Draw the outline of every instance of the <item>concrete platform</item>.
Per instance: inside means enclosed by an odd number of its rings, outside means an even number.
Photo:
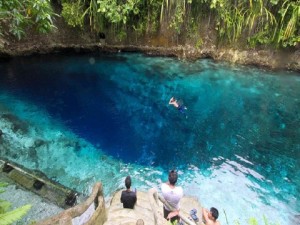
[[[115,193],[111,201],[111,204],[107,210],[107,220],[103,225],[136,225],[136,221],[139,219],[143,220],[145,225],[155,225],[153,224],[165,225],[169,224],[168,221],[163,218],[163,205],[161,201],[156,202],[151,191],[147,192],[137,192],[137,202],[134,209],[124,209],[123,205],[120,201],[121,194],[122,190]],[[184,196],[180,202],[181,209],[179,214],[184,217],[191,222],[189,224],[201,224],[188,219],[190,217],[189,213],[193,208],[197,209],[197,216],[201,219],[201,205],[196,199],[192,197]]]

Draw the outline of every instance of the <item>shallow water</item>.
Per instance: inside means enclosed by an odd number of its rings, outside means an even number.
[[[40,56],[14,59],[6,63],[0,64],[0,128],[5,134],[2,138],[13,147],[2,147],[1,155],[6,157],[30,168],[40,170],[53,179],[79,191],[89,193],[95,181],[99,180],[103,182],[106,196],[110,196],[116,189],[123,187],[123,181],[126,175],[132,175],[135,188],[145,190],[152,186],[159,187],[160,183],[166,180],[168,169],[175,168],[180,172],[179,184],[183,186],[186,195],[195,195],[205,207],[216,206],[220,212],[220,220],[225,224],[225,211],[230,224],[238,218],[243,225],[252,216],[262,219],[263,214],[271,221],[283,224],[298,224],[300,215],[300,204],[297,198],[300,194],[300,75],[288,72],[272,72],[252,68],[232,66],[207,60],[192,62],[180,61],[171,58],[145,57],[139,54],[116,54],[118,55],[48,56]],[[184,115],[167,103],[172,96],[177,97],[188,109]],[[18,126],[11,125],[11,121],[17,121]]]

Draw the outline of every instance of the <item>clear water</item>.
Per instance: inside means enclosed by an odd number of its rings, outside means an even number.
[[[300,74],[285,72],[273,72],[218,63],[208,60],[201,60],[194,62],[180,61],[172,58],[146,57],[139,54],[119,54],[115,55],[101,55],[63,56],[59,55],[18,58],[0,64],[0,128],[4,132],[1,155],[30,168],[42,171],[49,177],[81,192],[89,193],[95,181],[102,181],[107,198],[118,188],[122,188],[125,176],[129,174],[133,177],[134,186],[141,190],[146,190],[151,187],[159,187],[161,183],[167,180],[168,169],[176,168],[179,172],[179,185],[183,186],[186,195],[196,196],[205,208],[213,206],[219,208],[221,224],[226,224],[225,211],[230,225],[237,219],[243,224],[247,224],[247,219],[253,216],[261,220],[264,214],[270,221],[285,224],[300,224]],[[181,100],[188,108],[185,115],[181,113],[167,103],[172,96]]]

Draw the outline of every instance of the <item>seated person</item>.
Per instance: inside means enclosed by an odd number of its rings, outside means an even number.
[[[176,171],[173,170],[169,172],[169,174],[168,178],[169,182],[161,184],[162,195],[163,197],[169,205],[175,209],[175,211],[173,211],[167,206],[165,204],[163,208],[164,212],[164,218],[166,219],[170,219],[172,224],[175,220],[179,221],[179,213],[180,209],[179,204],[180,199],[183,197],[183,190],[181,187],[175,186],[176,182],[177,182],[178,176]]]
[[[217,209],[213,207],[209,209],[211,210],[210,211],[206,210],[208,209],[202,208],[203,221],[204,219],[205,225],[220,225],[220,222],[216,220],[218,219],[219,213]]]
[[[142,219],[138,219],[136,223],[136,225],[144,225],[144,221]]]
[[[137,200],[136,192],[136,188],[135,191],[133,191],[130,189],[131,185],[131,177],[129,176],[127,176],[125,180],[126,191],[122,191],[120,202],[124,204],[123,205],[124,208],[128,208],[133,209],[135,204]]]

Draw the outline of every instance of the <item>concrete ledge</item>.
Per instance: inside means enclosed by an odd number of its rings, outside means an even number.
[[[75,191],[64,186],[49,179],[43,174],[37,171],[31,171],[15,163],[10,162],[6,159],[0,157],[0,165],[1,173],[29,191],[34,193],[65,209],[64,211],[54,216],[35,223],[37,225],[72,225],[74,219],[80,219],[85,222],[80,224],[91,225],[103,225],[107,219],[105,205],[105,201],[103,195],[102,183],[96,183],[91,194],[88,198]],[[74,206],[77,202],[79,196],[85,200],[84,202]]]
[[[103,192],[102,185],[101,183],[96,183],[90,196],[85,202],[74,207],[66,210],[57,215],[45,220],[39,222],[35,225],[72,225],[72,221],[74,218],[83,216],[84,218],[84,215],[92,205],[94,209],[96,210],[93,212],[91,217],[86,218],[87,222],[86,222],[82,224],[89,225],[103,225],[107,218],[106,216],[105,203],[103,196]]]
[[[71,207],[75,205],[79,196],[85,199],[87,198],[77,192],[64,186],[49,179],[43,174],[39,172],[33,172],[15,163],[10,162],[6,159],[0,158],[0,167],[1,171],[4,175],[8,177],[16,183],[28,190],[46,199],[60,207],[66,209]]]

